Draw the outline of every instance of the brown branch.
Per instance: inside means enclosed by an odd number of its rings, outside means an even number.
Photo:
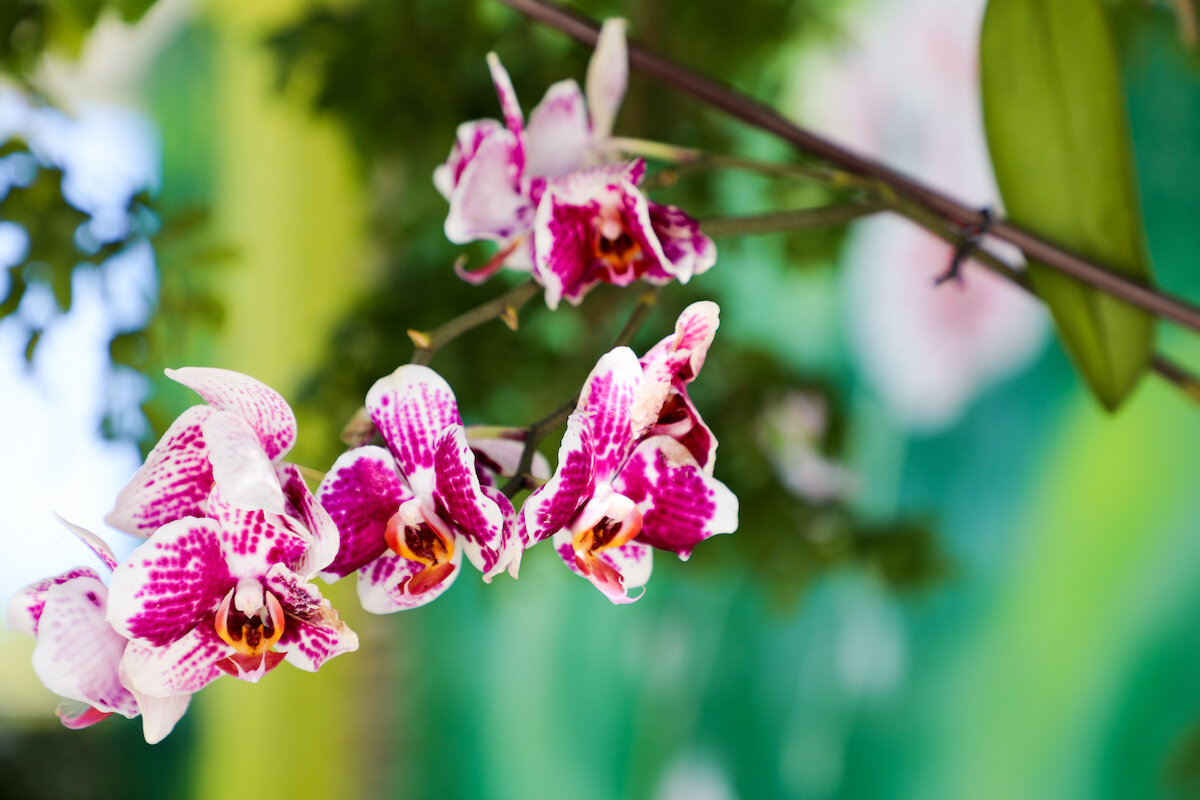
[[[631,66],[654,78],[671,85],[744,122],[783,139],[804,152],[858,175],[871,177],[890,187],[896,194],[914,202],[959,228],[984,225],[984,214],[885,165],[863,157],[794,124],[772,108],[643,47],[630,44],[629,55]],[[1000,220],[990,224],[989,233],[1020,248],[1029,258],[1146,311],[1200,333],[1200,308],[1167,294],[1155,290],[1073,254],[1009,222]],[[499,0],[514,9],[555,28],[589,46],[596,43],[599,25],[588,17],[543,0]]]

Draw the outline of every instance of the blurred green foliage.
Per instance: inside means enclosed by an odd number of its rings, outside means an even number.
[[[64,51],[68,55],[77,54],[85,37],[104,12],[110,11],[126,22],[136,21],[154,4],[155,0],[5,0],[0,6],[0,69],[13,76],[22,77],[36,66],[42,54],[48,50]]]

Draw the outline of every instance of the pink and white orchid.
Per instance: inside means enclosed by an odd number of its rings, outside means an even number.
[[[209,404],[189,408],[176,419],[119,495],[114,510],[104,519],[109,525],[129,534],[146,538],[163,525],[186,516],[203,516],[214,484],[219,485],[226,500],[238,508],[259,509],[275,514],[288,513],[288,499],[280,487],[292,480],[293,467],[280,461],[296,441],[297,429],[294,413],[280,395],[265,384],[240,373],[222,369],[189,367],[165,372],[170,378],[198,392]]]
[[[558,468],[549,482],[531,495],[522,512],[532,542],[552,537],[555,549],[570,569],[587,578],[614,603],[631,603],[642,595],[629,592],[645,585],[651,573],[652,547],[673,552],[685,560],[697,543],[714,535],[736,530],[738,500],[689,449],[690,433],[700,426],[710,437],[700,451],[707,461],[716,443],[697,415],[679,438],[667,432],[685,418],[676,412],[685,384],[695,377],[716,327],[716,306],[708,303],[690,306],[681,317],[676,333],[648,352],[645,367],[628,347],[618,347],[601,358],[587,380],[560,447]]]
[[[659,284],[675,279],[685,282],[714,264],[716,248],[694,220],[678,208],[649,202],[637,187],[645,173],[644,162],[604,165],[601,143],[607,138],[626,87],[628,68],[623,21],[610,19],[603,25],[588,71],[587,105],[576,82],[569,80],[553,85],[526,124],[508,75],[494,53],[487,58],[506,122],[482,120],[462,124],[448,160],[435,171],[434,183],[451,204],[444,231],[452,243],[495,240],[501,249],[486,265],[473,272],[459,271],[460,277],[474,283],[484,282],[503,266],[532,271],[534,278],[547,287],[546,302],[553,309],[563,296],[576,305],[594,284],[604,282],[624,286],[640,278]]]
[[[78,729],[91,726],[116,713],[129,719],[142,715],[145,740],[152,745],[166,736],[187,709],[190,694],[151,698],[129,688],[121,664],[128,640],[116,632],[105,619],[109,591],[95,570],[80,566],[54,577],[35,582],[11,598],[8,611],[8,627],[13,631],[28,633],[37,640],[32,659],[33,669],[48,689],[70,701],[59,706],[58,715],[66,728]],[[92,533],[62,521],[82,539],[111,571],[118,563],[107,545]]]
[[[336,523],[342,540],[338,556],[324,571],[328,577],[339,578],[358,571],[358,593],[364,609],[373,613],[388,613],[426,604],[441,595],[457,578],[464,555],[489,580],[511,562],[516,524],[512,505],[491,480],[481,483],[475,455],[470,448],[452,389],[437,373],[425,366],[406,365],[376,382],[367,395],[366,408],[388,447],[364,446],[347,451],[334,463],[318,491],[319,499]]]
[[[110,590],[107,619],[117,632],[130,640],[122,661],[129,687],[153,698],[195,692],[225,673],[254,683],[284,660],[306,671],[316,671],[328,658],[357,649],[358,639],[310,581],[331,559],[334,551],[327,541],[337,539],[333,522],[307,491],[289,493],[302,503],[295,516],[236,508],[225,499],[219,486],[214,488],[207,501],[208,516],[187,516],[164,525],[115,569]]]
[[[279,393],[245,375],[220,369],[184,368],[167,374],[198,392],[209,404],[188,409],[170,428],[122,492],[108,522],[125,531],[150,538],[113,572],[107,619],[128,642],[122,662],[130,688],[153,698],[195,692],[224,672],[253,682],[284,660],[313,672],[329,657],[358,648],[357,638],[309,580],[334,559],[338,543],[337,528],[303,481],[298,466],[280,461],[296,440],[296,418]]]

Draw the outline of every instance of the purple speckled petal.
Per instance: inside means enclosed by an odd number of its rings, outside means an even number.
[[[533,277],[546,288],[545,299],[548,308],[555,309],[563,297],[576,306],[599,279],[589,275],[591,263],[594,259],[593,224],[599,207],[595,202],[574,203],[563,199],[556,191],[546,191],[538,205],[534,219]]]
[[[594,494],[596,487],[596,475],[595,460],[586,415],[576,412],[570,416],[558,455],[558,466],[551,480],[530,495],[521,510],[529,541],[535,543],[555,534],[565,527],[576,513]]]
[[[406,591],[408,580],[423,569],[423,564],[401,557],[390,551],[360,569],[357,587],[360,602],[364,610],[377,614],[384,614],[425,605],[440,596],[456,579],[461,571],[462,547],[456,547],[451,562],[453,570],[442,582],[424,592],[414,595]]]
[[[535,543],[529,534],[526,523],[526,517],[523,506],[515,515],[515,520],[511,542],[511,555],[508,560],[507,570],[513,579],[517,579],[524,552],[528,548]]]
[[[231,412],[245,420],[255,433],[269,459],[277,459],[291,449],[297,437],[297,426],[293,412],[280,394],[256,379],[234,371],[214,368],[187,367],[176,370],[166,370],[167,376],[197,392],[216,410]]]
[[[650,215],[650,203],[633,182],[627,178],[618,183],[624,225],[629,234],[642,248],[642,263],[636,275],[651,279],[669,280],[675,273],[673,267],[663,251],[661,243],[653,227]],[[619,282],[614,275],[609,281],[621,285],[628,285],[633,279],[628,277]],[[634,271],[630,270],[628,275],[633,275]]]
[[[394,454],[400,471],[417,494],[432,494],[434,483],[434,453],[443,431],[452,425],[462,424],[454,394],[446,381],[430,368],[417,365],[405,365],[375,383],[367,394],[366,405],[373,421]]]
[[[346,626],[338,613],[320,593],[317,587],[282,565],[276,565],[267,577],[266,586],[280,602],[286,613],[284,631],[275,649],[285,653],[288,662],[305,671],[314,672],[327,660],[339,654],[356,650],[359,644],[357,635]]]
[[[108,544],[97,535],[82,527],[72,523],[55,513],[55,518],[85,544],[93,553],[110,571],[116,568],[118,561]]]
[[[715,463],[716,451],[718,443],[713,433],[701,417],[685,390],[677,391],[671,390],[658,420],[647,432],[648,436],[668,436],[676,440],[688,450],[707,475],[712,475]]]
[[[446,162],[436,168],[433,175],[434,185],[446,200],[450,200],[454,189],[457,185],[466,166],[475,156],[479,148],[488,137],[504,128],[501,124],[490,118],[461,123],[456,130],[456,138]]]
[[[643,527],[636,540],[657,548],[674,552],[685,560],[698,542],[717,534],[733,532],[737,528],[738,500],[724,484],[708,475],[683,445],[670,437],[658,436],[643,440],[614,482],[614,488],[634,501],[643,512]]]
[[[519,137],[522,133],[524,124],[524,117],[511,82],[511,78],[495,53],[488,53],[487,58],[487,64],[497,93],[505,123],[510,132]]]
[[[468,445],[464,428],[460,424],[445,429],[439,438],[435,455],[435,483],[433,498],[438,515],[451,527],[461,543],[471,564],[485,574],[494,566],[501,543],[503,528],[503,512],[482,490],[476,474],[474,456]]]
[[[589,63],[586,77],[587,99],[594,134],[597,139],[607,138],[611,134],[616,115],[624,96],[628,78],[628,62],[625,27],[625,20],[613,18],[604,21],[596,43],[596,48]]]
[[[372,445],[344,452],[326,474],[318,491],[318,498],[336,524],[340,537],[340,548],[336,557],[323,573],[327,580],[344,577],[376,559],[386,551],[385,533],[388,520],[397,513],[399,506],[413,496],[397,474],[394,457],[386,450]]]
[[[203,516],[204,504],[213,484],[212,470],[201,424],[214,412],[209,406],[195,406],[184,411],[173,423],[128,483],[119,493],[114,510],[104,519],[107,524],[126,533],[145,538],[166,523],[187,516]]]
[[[149,540],[134,550],[127,561],[114,571],[109,592],[108,621],[122,635],[161,648],[183,637],[203,616],[210,618],[223,597],[236,582],[229,571],[220,539],[220,529],[216,520],[187,517],[164,526]]]
[[[301,559],[295,565],[296,572],[310,579],[330,564],[338,553],[340,537],[336,523],[310,490],[296,465],[285,463],[277,465],[276,471],[288,503],[288,512],[283,519],[294,531],[308,540],[308,546]]]
[[[72,580],[56,584],[46,593],[44,610],[39,621],[37,641],[32,658],[34,672],[49,690],[61,696],[86,703],[101,712],[118,713],[128,718],[138,716],[136,700],[120,682],[118,668],[127,642],[105,620],[106,587],[95,577],[81,576]]]
[[[586,578],[614,604],[629,604],[641,598],[652,571],[652,549],[648,546],[635,541],[601,551],[597,556],[606,565],[619,576],[619,581],[595,571],[589,573],[583,569],[572,547],[572,534],[568,531],[562,531],[554,536],[553,543],[556,552],[569,569],[581,576]]]
[[[36,637],[38,633],[38,623],[44,610],[47,594],[52,587],[81,578],[88,578],[100,581],[97,573],[89,567],[76,567],[57,576],[42,579],[31,584],[15,594],[11,599],[8,608],[7,625],[9,631],[23,633]]]
[[[497,487],[483,486],[483,492],[499,509],[502,515],[502,533],[499,546],[494,549],[481,549],[481,558],[484,583],[490,583],[493,577],[506,569],[515,577],[525,545],[524,525],[518,535],[518,516],[510,500]],[[515,558],[518,567],[512,566]]]
[[[149,696],[166,698],[196,692],[225,673],[216,664],[235,653],[235,649],[220,638],[215,629],[214,616],[210,613],[177,640],[165,646],[154,646],[134,640],[127,645],[121,667],[126,682],[131,691]]]
[[[475,456],[476,470],[481,485],[485,487],[498,487],[515,473],[519,466],[525,442],[511,439],[472,436],[472,429],[467,427],[468,443]],[[544,480],[548,479],[551,474],[548,460],[539,452],[535,452],[529,471],[533,477]]]
[[[574,80],[563,80],[551,86],[540,103],[532,110],[525,134],[526,174],[553,179],[571,172],[582,166],[590,148],[592,139],[583,94]]]
[[[653,369],[663,369],[669,374],[671,382],[685,385],[693,381],[700,371],[719,325],[719,305],[710,301],[699,301],[686,307],[677,320],[674,332],[655,345],[642,357],[641,362],[648,373]]]
[[[209,454],[215,484],[220,486],[225,497],[237,507],[245,509],[260,509],[276,514],[284,514],[286,503],[274,466],[250,426],[236,414],[220,412],[211,415],[203,424],[204,435],[209,445]]]
[[[532,201],[523,187],[520,168],[521,144],[512,133],[501,129],[482,142],[473,159],[466,165],[450,198],[450,205],[444,228],[445,235],[452,242],[460,244],[482,239],[506,243],[515,238],[527,234],[533,224],[534,210]]]
[[[235,507],[226,500],[219,487],[214,489],[208,501],[210,518],[218,522],[220,547],[228,572],[236,578],[261,578],[274,564],[286,564],[290,569],[302,566],[312,544],[311,537],[298,531],[288,518],[258,510],[248,510]]]
[[[618,347],[603,355],[588,377],[580,394],[577,411],[585,413],[595,460],[595,473],[598,481],[609,481],[617,472],[630,451],[635,433],[631,416],[635,399],[639,393],[643,378],[642,368],[632,350],[627,347]]]
[[[668,266],[664,266],[664,271],[676,277],[681,283],[686,283],[695,275],[702,274],[714,265],[717,257],[715,245],[711,239],[700,231],[699,223],[677,207],[650,202],[648,212],[648,218],[663,255]]]

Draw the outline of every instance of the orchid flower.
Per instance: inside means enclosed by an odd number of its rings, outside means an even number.
[[[567,79],[551,86],[526,123],[509,76],[495,54],[488,54],[488,64],[501,106],[504,124],[488,118],[461,124],[447,161],[434,171],[434,185],[451,205],[445,225],[446,237],[459,244],[486,238],[501,243],[501,249],[490,271],[463,277],[484,280],[503,264],[527,271],[531,265],[529,236],[538,195],[547,180],[562,176],[596,160],[596,144],[608,138],[626,87],[628,68],[623,20],[611,19],[604,23],[587,74],[587,101],[575,80]]]
[[[452,389],[437,373],[425,366],[406,365],[376,382],[367,395],[366,408],[388,447],[364,446],[347,451],[334,463],[317,492],[321,502],[335,521],[342,540],[338,556],[324,571],[332,580],[358,571],[358,595],[365,610],[374,613],[388,613],[426,604],[441,595],[457,578],[464,555],[484,576],[485,582],[509,565],[514,545],[515,511],[493,481],[481,482]]]
[[[547,287],[546,302],[553,309],[563,296],[576,305],[593,285],[601,281],[624,286],[640,278],[662,284],[676,278],[683,282],[713,266],[716,251],[711,240],[699,232],[698,224],[678,208],[649,202],[637,187],[645,173],[644,162],[603,166],[599,146],[607,138],[626,87],[628,68],[623,21],[609,19],[602,28],[588,71],[586,104],[577,84],[569,80],[553,85],[531,115],[527,126],[507,72],[493,53],[488,61],[506,122],[482,120],[462,124],[448,160],[435,171],[434,183],[451,204],[444,231],[451,242],[462,243],[483,239],[499,242],[500,250],[486,265],[472,272],[458,271],[461,278],[480,284],[504,266],[533,271],[534,278]]]
[[[142,715],[145,740],[152,745],[166,736],[186,710],[191,694],[152,698],[130,689],[120,666],[128,642],[105,621],[109,589],[92,568],[78,567],[54,577],[35,582],[14,596],[8,608],[9,630],[27,633],[37,640],[32,659],[33,670],[48,689],[70,701],[59,706],[58,715],[64,726],[75,729],[91,726],[116,713],[130,719]],[[111,571],[118,564],[107,544],[88,531],[61,520],[82,539]]]
[[[645,585],[651,573],[653,548],[671,551],[686,560],[697,543],[716,534],[733,532],[737,526],[737,499],[690,450],[683,439],[658,431],[675,419],[668,398],[687,396],[681,388],[694,377],[715,329],[715,305],[699,303],[685,311],[675,334],[647,354],[648,368],[627,347],[618,347],[602,357],[587,379],[561,445],[558,466],[550,481],[532,494],[522,509],[531,542],[553,537],[555,550],[570,569],[588,579],[614,603],[631,603],[642,595],[629,592]],[[717,445],[711,435],[703,453]]]
[[[223,369],[191,367],[166,371],[167,376],[199,393],[209,404],[191,407],[176,419],[119,495],[114,509],[104,520],[110,525],[133,536],[147,537],[167,523],[189,516],[205,517],[207,501],[215,483],[221,487],[223,497],[238,508],[281,514],[289,512],[286,494],[280,488],[295,468],[280,461],[296,441],[297,427],[293,411],[277,392],[249,376]]]
[[[106,618],[118,633],[130,640],[121,663],[131,688],[153,698],[195,692],[224,673],[254,683],[284,660],[313,673],[329,658],[357,649],[358,639],[309,580],[333,558],[337,529],[293,469],[284,489],[294,514],[283,515],[234,507],[225,497],[220,486],[215,486],[206,502],[208,516],[185,516],[161,527],[114,570]]]

